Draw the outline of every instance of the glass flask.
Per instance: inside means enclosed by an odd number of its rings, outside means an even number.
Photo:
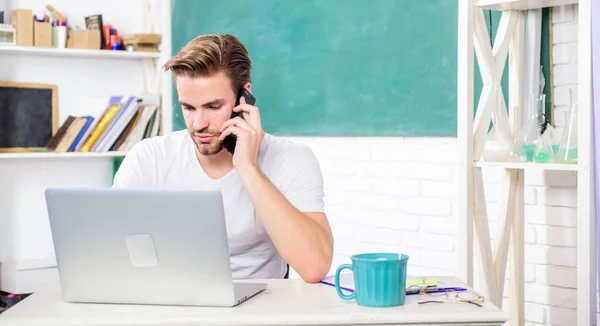
[[[531,112],[529,119],[525,123],[517,135],[514,146],[519,154],[519,158],[523,161],[527,161],[532,162],[537,146],[538,141],[544,134],[545,145],[549,145],[555,154],[558,147],[556,143],[555,131],[550,123],[545,123],[547,121],[544,111],[546,94],[540,94],[540,96],[536,97],[532,95],[529,97]],[[541,136],[540,132],[540,127],[545,124],[544,132]]]
[[[515,160],[512,155],[514,142],[508,125],[504,126],[500,122],[500,117],[503,107],[502,103],[503,99],[499,87],[496,87],[495,94],[495,103],[492,115],[492,123],[493,125],[491,129],[487,134],[482,154],[483,160],[492,162],[511,161]]]
[[[550,136],[547,132],[550,124],[545,115],[543,117],[543,121],[539,128],[537,141],[535,150],[533,156],[533,162],[538,163],[551,163],[555,161],[555,151],[553,147],[553,142]]]
[[[511,158],[511,161],[523,161],[526,159],[526,155],[527,155],[522,145],[518,143],[518,134],[519,136],[518,132],[517,134],[514,138],[512,146],[512,150],[510,154]],[[520,112],[518,106],[514,106],[512,112]]]
[[[558,146],[557,162],[562,163],[573,164],[577,163],[578,157],[578,105],[577,103],[573,103],[570,108],[569,112],[566,113],[566,118],[565,120],[566,124],[562,134],[562,136]]]

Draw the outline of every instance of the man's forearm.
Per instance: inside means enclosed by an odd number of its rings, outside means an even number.
[[[329,233],[317,222],[295,208],[261,171],[258,167],[252,166],[238,172],[257,213],[280,254],[300,275],[306,282],[319,282],[326,274],[330,268],[333,251],[333,241]]]

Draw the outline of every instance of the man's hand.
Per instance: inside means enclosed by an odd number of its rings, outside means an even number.
[[[250,167],[257,167],[257,159],[261,143],[264,137],[264,131],[262,127],[259,111],[257,107],[247,104],[244,97],[241,97],[239,105],[233,108],[233,112],[242,112],[244,119],[240,117],[236,117],[227,121],[222,125],[220,130],[221,134],[220,139],[221,141],[230,134],[237,136],[237,141],[233,158],[233,164],[236,169],[244,169]]]

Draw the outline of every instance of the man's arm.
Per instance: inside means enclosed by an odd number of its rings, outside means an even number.
[[[258,215],[280,254],[303,279],[307,282],[313,283],[321,281],[326,275],[330,268],[333,254],[333,236],[324,212],[301,212],[277,189],[258,167],[251,167],[238,172]]]
[[[296,188],[289,193],[287,198],[278,190],[262,172],[257,163],[258,152],[264,135],[260,119],[258,108],[245,103],[245,99],[241,97],[239,106],[232,109],[236,112],[243,111],[244,118],[236,117],[227,121],[222,125],[220,139],[222,140],[230,134],[235,134],[238,139],[233,157],[233,163],[261,221],[280,254],[306,282],[319,282],[325,277],[331,265],[333,253],[333,238],[331,230],[324,213],[312,210],[322,210],[322,181],[321,172],[312,153],[305,166],[296,169],[290,180],[291,185]],[[303,213],[295,206],[303,206]],[[296,205],[292,204],[288,199],[292,198]],[[319,203],[317,208],[314,202]],[[292,161],[291,164],[300,163]]]

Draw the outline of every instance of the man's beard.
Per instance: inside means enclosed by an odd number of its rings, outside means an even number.
[[[196,132],[191,132],[190,135],[197,149],[198,153],[205,156],[212,155],[219,153],[223,148],[222,142],[218,139],[221,133],[214,131],[209,131],[208,129],[204,129]],[[208,135],[208,134],[213,136],[213,138],[209,144],[203,143],[197,143],[193,135],[199,135],[201,134]]]

